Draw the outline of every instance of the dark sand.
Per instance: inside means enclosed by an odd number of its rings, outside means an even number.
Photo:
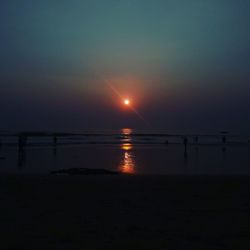
[[[192,249],[246,249],[250,249],[250,177],[193,177],[171,176],[0,176],[0,183],[1,215],[0,222],[0,249],[18,250],[31,249],[37,250],[44,249],[70,249],[127,249],[176,249],[181,250]]]

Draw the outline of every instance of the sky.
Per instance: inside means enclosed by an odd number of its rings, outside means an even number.
[[[0,130],[62,130],[73,131],[87,129],[118,129],[124,127],[131,127],[141,129],[166,129],[191,131],[206,130],[250,132],[250,51],[249,14],[250,2],[246,0],[134,0],[38,0],[34,1],[24,0],[1,0],[0,5]],[[122,106],[121,102],[122,98],[130,98],[133,108],[129,109]]]

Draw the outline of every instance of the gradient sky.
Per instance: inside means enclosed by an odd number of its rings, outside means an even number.
[[[0,110],[1,118],[0,129],[70,130],[93,129],[114,129],[122,127],[149,128],[135,113],[121,107],[120,98],[109,88],[108,81],[124,97],[130,97],[136,110],[145,118],[152,128],[161,128],[177,130],[229,130],[250,132],[250,33],[250,19],[249,14],[250,4],[248,0],[128,0],[21,0],[5,0],[0,2]]]

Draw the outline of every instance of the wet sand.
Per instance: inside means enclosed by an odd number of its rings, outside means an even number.
[[[0,176],[0,249],[24,250],[33,249],[61,249],[127,249],[176,249],[180,250],[185,249],[250,249],[250,177],[230,176],[205,177],[201,176],[192,177],[178,176],[30,176],[12,176]]]

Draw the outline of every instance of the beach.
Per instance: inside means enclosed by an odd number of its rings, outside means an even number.
[[[1,222],[0,227],[0,250],[59,249],[188,249],[250,249],[250,176],[203,176],[151,175],[83,176],[22,175],[0,175]]]
[[[0,250],[250,250],[250,31],[250,0],[223,0],[219,1],[197,0],[74,0],[70,1],[50,0],[0,0],[0,224]]]

